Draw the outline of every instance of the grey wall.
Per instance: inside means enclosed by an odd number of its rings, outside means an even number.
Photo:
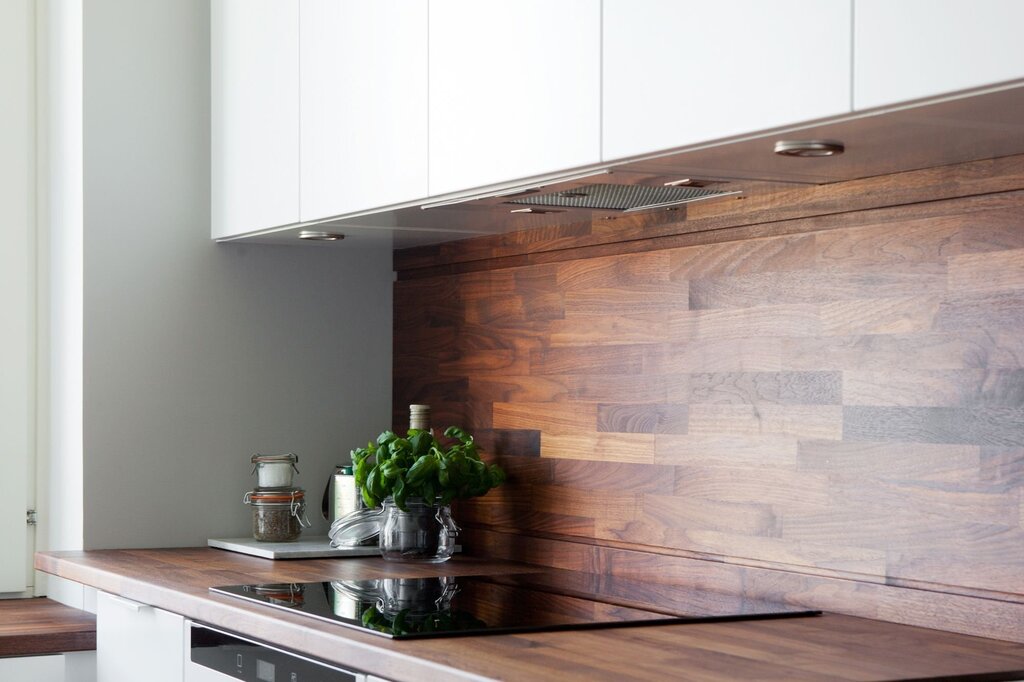
[[[355,251],[349,245],[277,247],[215,244],[209,238],[209,3],[205,0],[84,0],[84,548],[203,545],[207,537],[248,534],[249,512],[240,499],[254,484],[248,459],[253,452],[296,452],[300,458],[300,482],[318,502],[323,483],[336,461],[389,425],[391,374],[391,257],[388,245]]]

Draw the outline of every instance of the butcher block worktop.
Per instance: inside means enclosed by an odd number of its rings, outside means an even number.
[[[417,641],[394,641],[208,592],[209,586],[257,582],[303,582],[387,575],[413,577],[442,573],[454,575],[511,573],[524,570],[524,565],[460,557],[442,565],[405,565],[388,563],[378,558],[271,561],[208,548],[182,549],[108,550],[39,553],[36,557],[37,569],[286,648],[395,680],[560,680],[689,679],[882,680],[981,675],[987,680],[1024,679],[1024,645],[832,614],[815,617],[437,639]]]
[[[0,657],[31,656],[94,650],[96,642],[94,615],[44,598],[27,598],[0,600]]]

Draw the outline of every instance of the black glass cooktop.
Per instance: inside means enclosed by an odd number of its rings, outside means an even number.
[[[402,578],[384,577],[362,580],[340,580],[320,582],[234,585],[209,588],[213,592],[237,597],[287,611],[397,639],[615,627],[818,615],[818,611],[810,611],[767,601],[707,592],[663,587],[655,588],[665,592],[666,611],[660,612],[615,604],[615,594],[596,594],[593,585],[580,585],[580,579],[546,572],[488,576],[440,576],[425,578]],[[610,592],[623,591],[623,581],[603,580]]]

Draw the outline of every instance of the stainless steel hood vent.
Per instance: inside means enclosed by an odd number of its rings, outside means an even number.
[[[541,194],[534,194],[513,199],[508,199],[504,203],[518,205],[631,212],[668,207],[695,201],[724,196],[739,194],[739,191],[725,191],[689,186],[656,186],[609,184],[592,184]]]

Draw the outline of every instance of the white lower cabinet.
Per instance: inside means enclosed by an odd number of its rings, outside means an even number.
[[[0,658],[0,681],[5,682],[96,682],[95,651],[81,651],[62,654],[21,657]]]
[[[0,680],[7,682],[65,682],[65,669],[64,656],[58,655],[6,658],[0,658]]]
[[[184,675],[182,653],[185,647],[184,620],[182,616],[117,596],[101,592],[97,596],[97,682],[182,682]]]
[[[82,651],[80,652],[70,652],[63,654],[64,662],[64,682],[97,682],[96,661],[96,651]]]

